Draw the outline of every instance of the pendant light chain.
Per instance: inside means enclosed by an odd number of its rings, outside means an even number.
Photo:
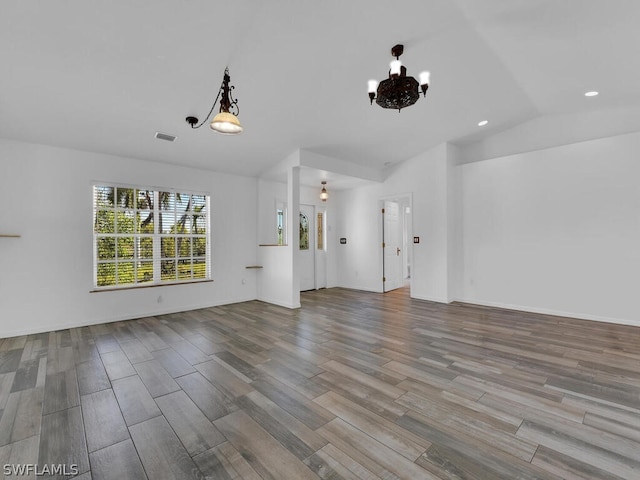
[[[200,124],[196,126],[192,125],[190,126],[194,129],[200,128],[201,126],[207,122],[215,108],[216,104],[217,103],[221,93],[222,89],[222,84],[221,87],[218,92],[217,96],[208,114],[205,119]]]

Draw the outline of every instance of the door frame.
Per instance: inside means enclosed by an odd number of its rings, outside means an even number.
[[[379,244],[381,249],[381,266],[382,292],[386,294],[385,281],[385,253],[384,246],[385,242],[384,227],[384,209],[385,201],[394,201],[399,203],[402,213],[400,216],[402,224],[403,250],[405,255],[410,253],[410,259],[413,260],[413,243],[409,241],[412,237],[413,223],[413,195],[411,191],[406,193],[383,196],[378,198],[378,205],[380,228],[380,240]],[[405,214],[405,207],[409,207],[410,211],[408,215]],[[412,277],[410,274],[409,279],[409,285],[411,287]],[[404,278],[404,266],[402,270]],[[403,267],[406,262],[403,261]]]
[[[315,237],[317,229],[316,222],[316,218],[317,206],[312,204],[304,204],[300,203],[299,208],[302,215],[302,207],[308,207],[311,211],[311,218],[306,219],[309,221],[310,254],[313,259],[313,273],[311,278],[313,279],[313,286],[310,290],[315,290],[318,288],[317,269],[317,254],[316,237]],[[300,225],[298,220],[297,229],[299,233]],[[299,248],[298,250],[298,255],[301,255]]]

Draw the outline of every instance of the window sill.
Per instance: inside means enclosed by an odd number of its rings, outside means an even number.
[[[164,287],[180,285],[195,284],[207,283],[211,283],[215,280],[209,279],[204,280],[186,281],[179,282],[165,283],[143,284],[133,286],[127,286],[117,287],[113,286],[105,287],[97,287],[89,291],[90,293],[111,292],[115,291],[132,290],[152,288],[159,287]]]

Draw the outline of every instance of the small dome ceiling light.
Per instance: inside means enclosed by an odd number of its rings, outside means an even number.
[[[479,122],[478,121],[478,126],[483,127],[481,126],[485,126],[489,123],[488,120],[483,120]]]
[[[587,97],[593,97],[598,95],[600,93],[596,91],[590,91],[583,94]]]

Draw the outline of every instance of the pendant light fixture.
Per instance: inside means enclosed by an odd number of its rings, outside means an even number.
[[[218,94],[210,111],[204,121],[198,124],[199,121],[197,117],[191,116],[186,117],[186,122],[193,128],[200,128],[209,118],[215,107],[216,103],[221,96],[219,113],[213,119],[210,125],[211,129],[221,134],[230,135],[235,135],[243,132],[243,128],[237,117],[239,112],[238,101],[232,97],[231,91],[235,88],[229,85],[230,77],[228,67],[225,70],[222,83]]]
[[[391,48],[391,53],[396,59],[390,63],[389,78],[381,81],[379,83],[375,80],[369,80],[368,85],[368,91],[371,105],[375,99],[377,104],[383,108],[400,110],[405,107],[413,105],[419,99],[419,86],[425,98],[430,81],[430,74],[426,71],[420,73],[419,78],[419,84],[415,78],[406,75],[406,67],[404,67],[399,59],[403,52],[403,45],[399,44]]]
[[[322,201],[325,202],[326,202],[329,196],[327,191],[326,188],[326,181],[321,181],[322,187],[322,189],[319,196]]]

